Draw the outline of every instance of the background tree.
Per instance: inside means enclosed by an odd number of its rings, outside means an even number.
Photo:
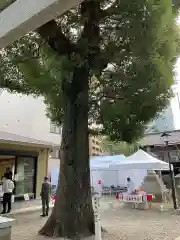
[[[56,203],[51,216],[45,226],[41,229],[40,233],[47,236],[78,237],[91,236],[94,232],[94,224],[90,186],[88,136],[88,125],[95,124],[100,132],[114,140],[131,142],[140,137],[144,130],[144,126],[155,116],[157,112],[165,108],[171,95],[171,87],[173,80],[172,69],[176,56],[175,29],[170,0],[153,0],[149,1],[139,0],[106,1],[94,0],[84,1],[84,2],[76,8],[64,14],[61,18],[52,21],[39,28],[36,33],[31,33],[5,50],[1,52],[1,87],[10,89],[12,91],[44,96],[49,116],[59,124],[63,123],[61,167],[61,186],[58,190]]]
[[[147,133],[159,133],[160,131],[157,127],[156,125],[153,125],[149,127],[148,128],[146,132]]]
[[[111,155],[115,155],[124,154],[126,156],[132,155],[134,153],[139,149],[139,145],[140,144],[136,143],[129,144],[125,142],[115,142],[111,141],[106,137],[102,137],[101,140],[101,147],[103,151],[103,152],[107,153],[106,152]]]

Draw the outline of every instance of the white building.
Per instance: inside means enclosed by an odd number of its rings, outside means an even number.
[[[60,145],[61,137],[61,129],[51,122],[46,116],[46,108],[42,98],[33,98],[32,96],[28,96],[17,94],[12,94],[6,91],[2,91],[0,95],[0,110],[1,114],[0,121],[0,130],[3,131],[12,133],[41,140],[48,141]]]
[[[12,94],[6,91],[0,91],[0,110],[1,114],[0,121],[0,131],[8,132],[9,133],[13,133],[21,136],[28,137],[49,142],[60,145],[61,139],[61,128],[57,126],[53,123],[46,117],[46,107],[43,101],[43,97],[35,98],[31,96],[27,96],[18,94]],[[48,170],[50,173],[53,168],[58,168],[60,163],[59,158],[59,152],[56,148],[56,151],[51,153],[48,165]]]

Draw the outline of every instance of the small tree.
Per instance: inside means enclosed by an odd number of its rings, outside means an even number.
[[[171,87],[173,80],[172,69],[176,56],[175,31],[170,0],[154,0],[150,1],[138,0],[130,1],[126,0],[116,1],[85,0],[80,6],[65,13],[61,18],[49,22],[38,29],[36,33],[31,33],[1,52],[0,85],[16,92],[22,92],[26,94],[43,95],[47,106],[48,116],[59,124],[63,123],[61,169],[60,179],[61,185],[58,189],[56,202],[52,214],[40,233],[47,236],[74,237],[84,237],[94,235],[94,223],[91,197],[88,140],[88,126],[94,124],[102,134],[107,135],[113,140],[132,142],[142,134],[145,126],[156,114],[166,106],[171,95]]]

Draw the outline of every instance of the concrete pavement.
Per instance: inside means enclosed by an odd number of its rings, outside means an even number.
[[[156,209],[147,210],[145,211],[141,210],[137,210],[129,208],[125,208],[122,206],[114,204],[113,208],[110,208],[106,211],[102,211],[101,216],[101,222],[102,226],[107,232],[103,233],[103,237],[102,240],[179,240],[177,236],[180,236],[180,216],[173,214],[169,211],[165,212],[156,211]],[[12,240],[44,240],[46,239],[37,235],[37,233],[47,220],[47,218],[40,218],[39,212],[32,212],[28,214],[16,215],[16,222],[12,230]],[[106,203],[103,207],[103,209],[108,206]]]

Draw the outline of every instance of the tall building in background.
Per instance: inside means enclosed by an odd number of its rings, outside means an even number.
[[[171,131],[175,129],[174,116],[173,111],[171,105],[168,108],[162,112],[158,118],[154,120],[149,124],[147,132],[156,132]]]
[[[103,155],[103,150],[102,152],[101,144],[100,140],[94,137],[90,137],[89,140],[89,152],[90,156],[99,156]]]

